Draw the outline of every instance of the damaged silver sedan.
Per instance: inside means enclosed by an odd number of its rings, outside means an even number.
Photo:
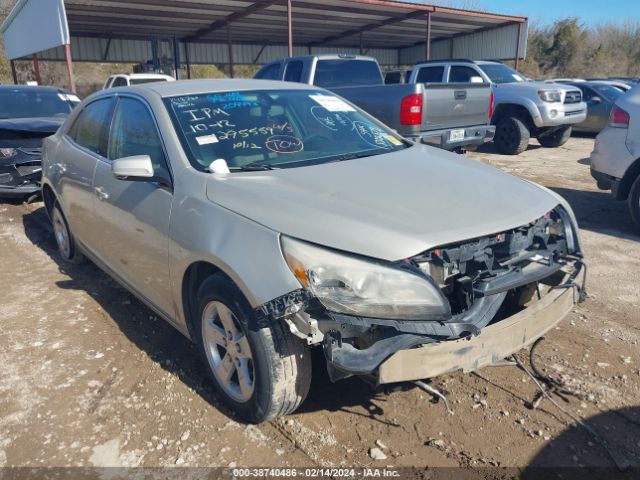
[[[364,112],[330,92],[309,86],[279,82],[222,80],[165,83],[107,90],[89,97],[44,145],[43,194],[61,256],[70,263],[90,258],[196,344],[223,402],[249,421],[259,422],[292,412],[305,400],[311,380],[311,348],[322,349],[332,381],[352,375],[371,375],[380,383],[423,379],[456,369],[468,371],[497,362],[531,343],[560,321],[583,296],[584,269],[575,218],[567,202],[551,191],[459,155],[409,142]]]

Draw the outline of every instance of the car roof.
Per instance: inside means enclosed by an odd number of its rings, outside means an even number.
[[[62,88],[51,86],[11,85],[0,85],[0,92],[4,91],[25,92],[49,92],[56,93],[63,92],[67,93],[68,91]]]
[[[123,91],[140,92],[152,92],[162,97],[180,96],[207,93],[254,90],[315,90],[322,91],[322,89],[306,84],[290,82],[265,80],[241,79],[210,79],[206,80],[184,80],[172,82],[154,83],[140,85],[128,87],[121,87],[113,90]]]

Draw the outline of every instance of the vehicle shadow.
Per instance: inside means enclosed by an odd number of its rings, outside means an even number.
[[[57,286],[63,290],[82,290],[88,293],[104,310],[126,337],[164,369],[174,375],[222,413],[235,421],[244,422],[220,403],[212,385],[207,377],[206,367],[200,362],[195,346],[181,334],[95,265],[88,261],[80,265],[70,265],[63,262],[58,255],[52,231],[44,207],[23,215],[23,228],[30,241],[46,253],[69,279],[57,282]],[[318,349],[313,355],[314,375],[310,393],[299,412],[331,411],[342,410],[382,421],[384,411],[379,405],[384,399],[363,381],[355,378],[346,379],[337,384],[331,383],[328,377],[322,352]],[[349,407],[364,408],[367,413],[350,412]]]
[[[479,153],[483,153],[501,155],[496,149],[493,141],[482,144],[475,150]],[[526,151],[531,151],[543,148],[542,146],[536,143],[529,143],[528,147],[527,147]],[[507,156],[509,155],[504,155]]]
[[[619,409],[613,409],[582,420],[587,428],[577,424],[572,425],[544,446],[532,460],[522,473],[523,479],[582,479],[587,478],[591,480],[602,479],[637,479],[640,475],[640,421],[640,407],[627,407]]]
[[[626,202],[614,201],[609,192],[603,191],[578,190],[567,188],[549,187],[568,201],[575,213],[580,229],[592,231],[629,240],[640,240],[640,230],[633,224]]]

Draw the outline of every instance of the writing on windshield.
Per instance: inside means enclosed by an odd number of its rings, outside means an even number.
[[[289,91],[268,90],[264,91],[242,91],[202,94],[174,97],[164,100],[191,161],[204,168],[217,159],[224,159],[231,168],[255,163],[281,168],[320,163],[353,154],[358,156],[373,155],[405,148],[404,142],[391,131],[337,96],[316,91],[296,90]]]

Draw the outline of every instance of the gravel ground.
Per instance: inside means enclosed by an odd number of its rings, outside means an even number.
[[[54,242],[42,204],[0,203],[0,260],[3,266],[0,320],[0,466],[343,466],[572,466],[613,466],[609,451],[545,399],[535,410],[527,408],[537,389],[521,370],[513,367],[487,368],[471,374],[453,373],[434,379],[433,384],[447,394],[455,414],[450,415],[425,392],[409,384],[374,390],[363,381],[354,378],[331,384],[318,361],[311,392],[301,409],[291,416],[258,426],[244,424],[219,405],[190,343],[92,264],[69,268],[58,261]],[[535,144],[518,157],[498,156],[489,148],[469,156],[547,186],[565,196],[576,210],[589,266],[589,300],[574,310],[537,349],[539,363],[549,375],[565,382],[565,399],[555,396],[561,406],[580,418],[604,440],[619,462],[640,466],[640,309],[640,236],[631,223],[626,207],[597,190],[589,174],[588,158],[594,139],[574,138],[562,149],[544,149]]]

